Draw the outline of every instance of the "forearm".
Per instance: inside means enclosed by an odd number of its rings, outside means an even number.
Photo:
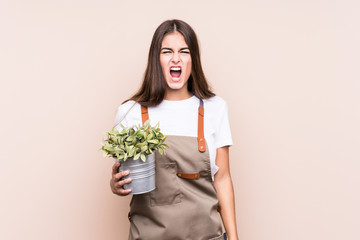
[[[233,186],[232,181],[230,175],[226,175],[228,176],[222,176],[214,181],[214,184],[218,195],[219,203],[221,208],[220,213],[227,233],[229,238],[229,240],[237,240],[238,238],[237,233],[235,213],[235,203]]]

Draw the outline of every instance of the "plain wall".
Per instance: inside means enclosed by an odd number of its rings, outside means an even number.
[[[68,240],[127,239],[129,225],[127,218],[129,197],[122,198],[112,194],[109,187],[112,160],[103,157],[99,149],[104,133],[112,127],[117,107],[139,87],[146,65],[148,50],[153,32],[162,21],[173,18],[186,20],[196,31],[201,45],[203,68],[215,92],[228,102],[234,143],[231,149],[231,169],[236,196],[236,213],[240,240],[356,240],[360,239],[359,175],[360,165],[360,94],[359,1],[323,0],[284,1],[279,0],[207,1],[127,1],[115,0],[11,1],[1,0],[0,5],[0,69],[1,143],[0,188],[0,239],[37,239]]]

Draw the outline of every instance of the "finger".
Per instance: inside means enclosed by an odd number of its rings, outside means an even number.
[[[129,183],[133,180],[131,178],[127,178],[123,180],[121,180],[119,181],[114,184],[116,188],[123,188],[124,185]]]
[[[117,162],[113,165],[112,169],[112,173],[113,175],[119,172],[118,171],[118,170],[121,164],[119,163],[121,162]]]
[[[121,196],[125,196],[129,194],[131,191],[131,189],[125,189],[124,190],[123,185],[132,181],[131,179],[125,179],[119,182],[114,182],[111,178],[110,182],[110,186],[113,193]]]
[[[126,171],[122,171],[118,173],[117,172],[114,176],[113,174],[114,180],[114,181],[118,181],[123,177],[128,175],[129,174],[129,170],[124,170]]]
[[[125,189],[121,188],[120,190],[119,188],[118,194],[124,196],[128,195],[132,190],[133,189]]]

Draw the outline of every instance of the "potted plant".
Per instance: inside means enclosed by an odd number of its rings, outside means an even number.
[[[161,133],[158,122],[153,128],[150,124],[150,120],[147,120],[143,126],[137,125],[126,127],[120,125],[122,129],[120,132],[114,128],[110,131],[105,133],[107,137],[101,144],[104,155],[113,157],[117,161],[121,161],[119,171],[130,170],[130,174],[123,178],[131,178],[132,182],[124,185],[124,189],[132,189],[131,194],[140,194],[151,191],[155,189],[155,151],[159,151],[160,154],[164,154],[167,147],[168,147],[164,142],[167,136]]]

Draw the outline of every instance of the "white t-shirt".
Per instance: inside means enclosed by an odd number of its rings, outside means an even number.
[[[197,137],[198,117],[198,109],[200,100],[195,95],[185,100],[175,101],[164,100],[157,106],[148,108],[150,122],[152,126],[160,122],[160,128],[162,133],[166,135],[188,136]],[[216,149],[225,146],[232,146],[232,139],[228,116],[228,110],[226,102],[222,98],[215,96],[208,99],[204,99],[204,134],[209,150],[212,177],[214,180],[214,176],[218,169],[215,163],[216,153]],[[140,104],[136,103],[134,106],[134,101],[129,101],[119,106],[115,120],[115,124],[119,124],[120,121],[122,125],[127,126],[137,125],[142,123],[141,114],[141,109]],[[118,125],[116,129],[121,130],[120,124]]]

